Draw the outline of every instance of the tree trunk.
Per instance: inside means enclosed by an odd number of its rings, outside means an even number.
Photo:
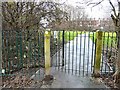
[[[118,50],[116,63],[116,71],[113,76],[116,83],[117,83],[119,78],[120,78],[120,30],[119,32],[120,28],[117,29],[119,29],[117,33],[118,37],[118,48],[117,46]]]

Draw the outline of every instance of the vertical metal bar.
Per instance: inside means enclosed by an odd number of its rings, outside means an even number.
[[[111,56],[110,45],[110,32],[108,32],[108,43],[109,55],[109,60]],[[109,75],[110,73],[110,66],[109,68]],[[107,62],[108,64],[108,61]]]
[[[22,44],[21,42],[22,46],[21,45],[22,49],[21,47],[22,51],[22,59],[23,65],[22,63],[22,68],[24,68],[24,61],[25,63],[24,58],[24,41],[25,33],[24,35],[25,31],[23,29],[21,32],[21,38],[22,42],[21,40]],[[24,71],[24,69],[22,69],[22,74]],[[28,56],[29,58],[29,54],[28,52]],[[29,51],[29,46],[28,49]]]
[[[77,45],[78,41],[78,34],[76,30],[76,44],[75,42],[76,46],[76,56],[75,54],[76,58],[76,67],[75,74],[77,74],[77,62],[78,64],[77,56],[77,52],[78,46],[77,48],[78,44]]]
[[[89,51],[90,41],[89,37],[90,39],[90,32],[88,32],[88,54],[87,67],[87,77],[88,75],[89,63]]]
[[[59,67],[59,35],[60,31],[58,31],[58,37],[57,41],[58,39],[57,44],[57,54],[58,54],[57,58],[58,70],[60,70]]]
[[[68,40],[69,36],[68,32],[70,31],[67,31],[66,34],[66,65],[65,70],[68,71],[68,62],[69,62],[68,58],[69,50],[68,45],[69,41]]]
[[[20,63],[19,58],[19,45],[18,41],[19,43],[18,38],[18,32],[16,30],[16,52],[18,60],[18,61],[17,65],[19,69],[20,68],[19,63]]]
[[[40,75],[38,74],[40,73],[36,73],[37,68],[36,70],[36,66],[37,67],[39,63],[39,58],[38,60],[39,56],[39,54],[38,50],[39,52],[38,47],[38,34],[39,34],[37,30],[34,30],[34,59],[35,65],[34,63],[35,71],[35,78],[37,74]],[[29,46],[29,42],[28,40],[28,44]]]
[[[41,35],[42,35],[41,39],[42,37],[41,43],[42,41],[41,45],[42,43],[42,56],[41,56],[44,61],[44,65],[45,63],[45,56],[44,51],[45,47],[44,46],[45,38],[44,37],[45,31],[43,31]]]
[[[21,31],[22,35],[21,33],[22,37],[22,47],[23,45],[22,50],[22,54],[23,54],[22,58],[23,64],[23,68],[25,66],[25,62],[26,60],[24,58],[25,49],[24,51],[25,47],[25,41],[26,43],[25,36],[26,34],[24,30]],[[24,69],[22,69],[22,74],[24,74]]]
[[[61,46],[60,39],[60,35],[61,31],[59,31],[58,38],[58,68],[60,71],[60,57],[61,59],[60,54],[60,50]]]
[[[64,31],[63,29],[62,38],[62,66],[64,66]]]
[[[11,37],[10,42],[10,46],[11,44],[10,49],[10,57],[11,65],[11,69],[14,70],[13,65],[14,67],[15,59],[14,61],[15,58],[13,49],[14,45],[14,31],[11,31],[10,39]]]
[[[80,55],[79,59],[80,57],[79,62],[79,76],[81,72],[81,50],[82,38],[82,32],[81,30],[80,37],[80,42],[79,40],[80,44],[80,54],[79,57]]]
[[[91,71],[93,71],[93,59],[94,51],[93,53],[94,49],[94,42],[95,44],[94,39],[94,32],[92,32],[92,37],[93,35],[92,39],[93,43],[92,41],[92,50],[91,63]]]
[[[70,64],[71,60],[70,56],[71,58],[70,53],[70,38],[71,34],[70,33],[72,31],[69,31],[69,51],[68,55],[69,54],[68,58],[69,56],[68,61],[69,59],[68,66],[68,74],[70,71]]]
[[[55,55],[55,45],[56,41],[55,40],[54,31],[51,31],[51,35],[50,39],[51,37],[50,41],[51,39],[50,44],[50,48],[51,60],[51,66],[53,66],[54,65],[53,61],[54,63],[53,59]]]
[[[54,43],[53,41],[54,49],[54,53],[52,57],[53,58],[52,62],[53,67],[55,64],[55,70],[56,68],[56,61],[55,60],[57,59],[53,59],[56,58],[56,52],[57,54],[56,49],[56,35],[55,31],[53,31],[53,34],[54,38],[53,39]]]
[[[58,32],[57,35],[57,47],[56,48],[57,52],[56,50],[57,55],[56,58],[57,68],[59,71],[58,67],[59,67],[58,63],[59,53],[58,49],[59,51],[59,31],[56,32]]]
[[[32,39],[30,38],[29,43],[29,48],[28,46],[29,50],[29,62],[32,63]],[[29,36],[32,37],[32,35],[30,31],[31,36]],[[24,35],[24,37],[25,37],[25,36]],[[25,38],[24,39],[25,41]]]
[[[94,56],[94,64],[93,73],[95,73],[95,69],[96,57],[96,48],[97,38],[94,38],[95,43],[94,47],[95,45]],[[96,31],[95,34],[92,36],[96,37]]]
[[[69,61],[70,63],[69,55],[69,51],[70,53],[69,48],[69,43],[68,45],[69,41],[69,32],[71,31],[67,31],[67,40],[66,44],[67,50],[66,49],[67,53],[67,57],[66,55],[67,59],[67,64],[66,69],[69,73]]]
[[[37,31],[37,37],[38,43],[37,41],[38,46],[37,44],[38,50],[38,65],[40,68],[40,62],[41,64],[40,59],[40,52],[41,54],[40,49],[40,45],[41,47],[40,42],[40,31]],[[40,70],[39,72],[39,77],[40,75]]]
[[[107,55],[107,59],[108,60],[109,56],[110,58],[109,48],[108,50],[109,46],[109,32],[106,33],[108,33],[107,40],[107,53],[108,51]],[[106,66],[108,67],[107,63],[109,62],[107,61],[106,60]],[[106,72],[109,73],[109,72],[110,71]],[[108,68],[108,69],[109,69],[110,68]]]
[[[58,47],[57,49],[58,45],[58,30],[56,36],[57,37],[56,40],[56,66],[58,66],[57,62],[58,54]],[[56,69],[57,69],[57,68],[56,67]]]
[[[13,62],[14,58],[13,60],[13,56],[10,55],[12,55],[11,50],[11,40],[12,36],[11,35],[12,31],[9,31],[8,40],[7,44],[8,43],[9,52],[7,53],[8,55],[9,61],[7,62],[9,65],[9,73],[8,73],[9,75],[12,70],[13,72],[14,67],[12,67],[11,62]]]
[[[73,39],[72,51],[72,73],[73,75],[73,70],[74,58],[74,41]],[[72,36],[74,39],[74,32],[73,30]]]
[[[10,37],[9,32],[8,30],[7,37],[7,44],[8,56],[7,55],[8,61],[7,63],[8,67],[8,74],[10,74],[10,58],[9,57],[10,53],[8,52],[10,52],[9,47],[9,42],[10,44],[9,37],[10,39],[9,35]]]
[[[114,46],[115,52],[115,56],[117,56],[117,52],[116,47],[117,37],[116,36],[118,35],[116,34],[118,33],[114,32],[116,35],[114,38],[113,36],[113,40],[116,40],[114,42],[115,48]],[[116,70],[115,65],[114,63],[113,68],[113,72],[114,74]],[[115,61],[114,60],[114,62],[115,62]]]
[[[100,73],[102,73],[102,68],[103,68],[103,60],[104,58],[103,58],[103,52],[104,52],[103,44],[104,45],[103,42],[104,42],[104,40],[102,40],[102,61],[101,61]],[[103,36],[102,36],[103,37]],[[103,38],[102,39],[103,39]]]
[[[119,43],[118,40],[119,42],[118,38],[119,39],[117,31],[114,33],[116,33],[116,37],[114,38],[116,38],[115,42],[116,48],[114,49],[117,49],[116,51],[116,55],[117,57],[117,53]],[[116,64],[114,70],[116,71]]]
[[[41,31],[37,30],[37,36],[36,34],[37,38],[36,37],[37,41],[37,46],[38,54],[37,52],[38,58],[37,66],[40,67],[40,32]],[[40,71],[38,74],[40,78]]]
[[[27,41],[26,36],[27,36],[26,31],[23,31],[23,66],[24,68],[26,64],[27,66],[27,63],[24,56],[26,52],[26,43]],[[26,70],[22,70],[22,73],[26,72],[24,71]],[[29,52],[28,53],[29,55]],[[30,60],[30,59],[29,58],[29,60]]]
[[[1,55],[0,60],[0,77],[2,74],[2,69],[4,69],[4,64],[6,60],[5,59],[6,56],[4,55],[5,53],[5,43],[4,39],[5,37],[4,32],[1,28],[0,31],[0,57]],[[0,81],[2,81],[1,79],[3,78],[1,78]],[[3,56],[4,56],[4,57],[3,58]],[[3,82],[0,82],[1,83]],[[1,84],[1,86],[2,86],[2,85]]]
[[[20,37],[19,35],[20,41],[20,64],[21,62],[20,66],[22,69],[23,65],[23,59],[22,46],[22,32],[20,32]]]
[[[85,68],[84,63],[85,65],[85,50],[86,38],[86,31],[85,33],[84,36],[85,34],[84,39],[84,45],[83,58],[83,75],[84,77]]]
[[[45,31],[42,31],[41,34],[41,41],[40,39],[41,43],[41,50],[40,48],[41,52],[41,61],[42,59],[45,66],[45,56],[44,51],[45,47],[44,46],[45,38],[44,37]]]
[[[5,31],[3,31],[4,35],[3,33],[4,42],[3,46],[4,44],[3,48],[4,46],[3,50],[4,48],[4,53],[3,53],[5,57],[3,62],[5,63],[1,66],[4,66],[3,70],[4,68],[5,70],[5,72],[7,67],[6,66],[7,61],[6,63],[7,59],[7,58],[8,53],[6,56],[7,50],[7,34],[6,36],[7,32]]]
[[[10,72],[9,75],[11,72],[11,70],[12,72],[14,67],[12,67],[11,62],[12,61],[11,54],[11,40],[12,36],[11,35],[12,31],[9,31],[9,37],[8,35],[9,39],[9,54],[8,52],[9,56],[9,66]]]
[[[2,57],[3,64],[2,65],[2,70],[3,68],[6,72],[6,64],[5,66],[7,59],[6,61],[7,57],[6,59],[7,55],[5,54],[7,51],[6,38],[6,34],[4,30],[2,30],[3,36],[2,40],[3,38],[3,44],[2,42],[3,46],[2,50],[3,49],[2,55],[4,55],[4,57]],[[1,70],[1,72],[2,72],[2,71]]]
[[[67,31],[65,31],[65,71],[66,73],[66,69],[67,59],[67,43],[66,45],[67,39]]]
[[[105,57],[103,63],[105,65],[104,70],[105,70],[104,73],[106,72],[106,64],[105,61],[106,57],[105,53],[106,55],[105,50],[106,50],[105,43],[105,36],[106,38],[105,33],[107,32],[104,32],[104,36],[103,39],[104,37],[103,41],[104,39],[103,44],[104,52],[103,53]]]
[[[53,31],[51,31],[50,34],[51,35],[50,38],[50,53],[51,61],[50,65],[52,68],[53,63],[52,65],[53,60],[54,50],[54,38]]]
[[[116,39],[117,37],[116,41],[117,39],[116,45],[117,43],[117,50],[119,47],[119,38],[118,31],[116,31]]]
[[[105,57],[106,55],[105,60],[106,58],[105,63],[105,74],[106,72],[107,67],[106,66],[107,54],[108,50],[107,52],[106,41],[104,44],[106,52],[105,55],[106,53]],[[104,41],[106,38],[106,33],[108,32],[105,32],[104,37]]]
[[[34,66],[36,66],[36,33],[35,32],[37,31],[33,30],[33,34],[34,38],[33,36],[34,40],[33,38],[34,41],[33,46],[34,47],[33,51],[34,49],[33,54],[33,56],[34,60],[33,58],[34,62]],[[36,68],[34,68],[35,73],[34,71],[35,74],[35,78],[36,76]]]
[[[105,46],[104,48],[105,44],[105,31],[103,34],[103,43],[102,47],[103,45],[102,50],[102,61],[101,70],[101,74],[103,71],[103,67],[105,56],[104,58],[105,55],[104,54]]]
[[[113,49],[113,47],[112,49],[113,45],[113,36],[114,32],[111,32],[112,34],[111,38],[110,36],[111,40],[111,53]]]

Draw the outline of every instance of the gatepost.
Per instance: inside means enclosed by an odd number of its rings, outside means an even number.
[[[101,60],[102,46],[102,31],[99,31],[99,29],[96,33],[96,50],[95,61],[94,74],[96,75],[100,75],[100,68]]]
[[[50,63],[51,64],[50,51],[50,29],[46,29],[44,36],[44,40],[45,38],[44,42],[44,46],[45,50],[44,48],[45,52],[45,75],[50,75],[50,65],[51,67]]]

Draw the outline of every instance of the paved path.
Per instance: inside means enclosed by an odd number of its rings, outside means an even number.
[[[44,86],[44,84],[40,87],[43,88],[99,88],[96,90],[101,90],[101,89],[103,90],[107,88],[104,84],[103,84],[97,79],[95,79],[88,77],[75,76],[75,75],[68,74],[64,72],[56,70],[53,66],[51,69],[51,70],[50,74],[53,75],[54,79],[52,83],[50,84],[52,85],[45,84]],[[41,78],[41,81],[44,77],[44,76],[43,72],[44,74],[44,69],[39,70],[37,71],[35,76],[32,76],[32,78],[36,80],[40,80]]]
[[[100,89],[104,90],[106,88],[106,86],[96,79],[94,79],[87,77],[80,77],[73,75],[67,74],[67,73],[56,70],[55,70],[54,66],[52,69],[51,67],[51,75],[53,75],[55,79],[53,81],[51,85],[42,85],[41,89],[42,88],[99,88],[96,90],[102,90]],[[36,79],[38,79],[37,77]],[[103,87],[104,89],[102,89]]]

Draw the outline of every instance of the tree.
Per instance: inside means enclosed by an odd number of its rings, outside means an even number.
[[[116,71],[114,75],[112,76],[115,78],[115,82],[117,82],[118,79],[120,74],[120,1],[118,0],[117,0],[118,6],[118,14],[116,11],[115,6],[113,6],[112,2],[109,0],[110,5],[112,6],[112,11],[113,9],[114,14],[111,14],[111,17],[114,23],[116,31],[117,31],[118,41],[118,53],[116,63]]]
[[[6,29],[12,30],[27,29],[38,27],[41,26],[39,27],[44,26],[39,22],[43,19],[46,19],[49,23],[53,23],[54,21],[54,23],[60,21],[64,16],[62,10],[60,10],[59,5],[61,5],[57,3],[50,1],[52,2],[46,2],[40,1],[42,2],[13,2],[11,3],[7,2],[3,2],[2,5],[3,22],[2,25],[3,23],[3,28]]]

